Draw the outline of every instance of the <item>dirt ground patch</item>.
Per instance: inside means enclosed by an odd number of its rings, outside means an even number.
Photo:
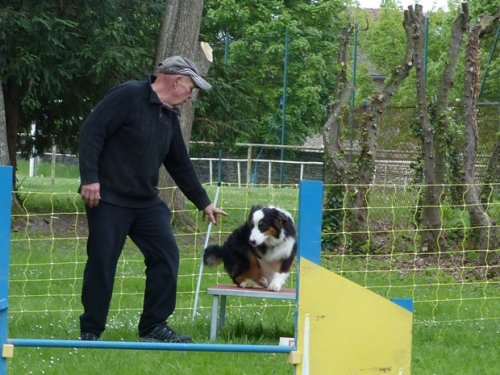
[[[25,216],[14,216],[12,222],[12,232],[22,232],[44,236],[67,237],[84,237],[88,235],[86,214],[82,213],[78,214],[72,213],[61,213],[57,214],[33,214]]]

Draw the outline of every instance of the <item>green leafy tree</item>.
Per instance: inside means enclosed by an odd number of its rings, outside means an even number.
[[[360,49],[366,53],[368,59],[383,73],[387,73],[398,62],[398,58],[404,51],[405,38],[400,26],[403,21],[403,9],[396,0],[381,1],[381,6],[375,18],[365,12],[355,14],[360,25],[363,19],[369,19],[369,29],[360,33]],[[423,9],[429,21],[429,34],[427,54],[427,81],[426,90],[429,97],[435,96],[437,92],[446,60],[446,53],[448,49],[453,21],[460,10],[462,0],[451,0],[448,5],[449,11],[430,9]],[[494,102],[499,101],[500,81],[496,78],[500,73],[499,45],[492,55],[496,35],[494,32],[485,36],[481,43],[481,66],[483,79],[488,67],[488,75],[481,94],[480,101],[487,102]],[[402,84],[392,100],[392,105],[412,105],[416,102],[415,89],[415,74],[412,73],[407,81]],[[498,2],[494,0],[477,0],[468,2],[469,12],[472,19],[476,19],[482,14],[496,14],[498,7]],[[464,48],[462,48],[457,67],[455,82],[450,93],[450,103],[456,103],[463,97],[464,65]]]
[[[206,41],[210,42],[214,49],[214,68],[209,77],[214,84],[214,90],[201,99],[193,133],[197,139],[207,140],[205,129],[213,129],[209,139],[220,141],[224,138],[232,143],[236,141],[279,144],[281,140],[282,109],[284,85],[285,29],[289,32],[286,110],[286,144],[296,144],[302,142],[308,134],[317,133],[324,119],[326,106],[331,99],[331,93],[335,84],[337,37],[340,26],[343,22],[344,8],[341,1],[279,1],[257,2],[249,0],[236,2],[227,0],[206,0],[201,34]]]
[[[106,1],[26,1],[2,0],[0,8],[0,79],[5,100],[6,123],[10,161],[14,166],[18,148],[27,153],[34,145],[40,153],[54,144],[75,151],[80,125],[91,109],[107,90],[122,80],[142,76],[149,71],[152,64],[155,37],[159,26],[160,13],[155,12],[156,6],[153,1],[128,1],[122,0]],[[18,145],[18,134],[27,134],[33,122],[38,127],[35,139],[24,138],[25,142]]]

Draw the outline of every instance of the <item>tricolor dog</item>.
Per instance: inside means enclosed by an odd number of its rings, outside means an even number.
[[[223,263],[225,269],[236,285],[245,288],[252,287],[256,284],[271,291],[280,291],[288,277],[297,252],[295,224],[291,214],[281,208],[270,206],[255,206],[251,208],[247,222],[232,232],[222,246],[216,245],[209,245],[204,252],[204,265],[213,266]]]

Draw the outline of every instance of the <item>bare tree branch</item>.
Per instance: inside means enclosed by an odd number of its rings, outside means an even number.
[[[496,17],[486,16],[482,17],[478,22],[470,27],[468,33],[469,39],[466,48],[466,58],[464,84],[465,135],[466,141],[466,146],[464,152],[464,180],[467,185],[467,189],[465,193],[465,199],[471,218],[472,227],[475,233],[473,237],[473,248],[477,249],[478,253],[478,262],[482,265],[488,266],[488,256],[491,251],[498,248],[498,229],[483,207],[480,201],[478,188],[476,182],[476,170],[475,166],[476,158],[478,137],[477,120],[477,101],[479,93],[480,83],[480,66],[479,62],[480,54],[480,36],[485,34],[485,30],[491,30],[494,26],[498,25],[499,19],[498,13]]]
[[[323,128],[323,137],[328,165],[327,175],[325,179],[328,183],[347,184],[348,194],[343,193],[340,188],[333,187],[327,192],[325,205],[333,207],[345,199],[344,205],[353,209],[349,211],[348,226],[349,232],[354,233],[351,237],[352,251],[359,251],[365,243],[367,230],[367,209],[369,197],[369,188],[375,172],[375,155],[377,147],[377,131],[383,111],[389,104],[391,98],[399,86],[407,77],[413,66],[414,44],[413,46],[414,32],[418,29],[415,23],[415,19],[409,11],[405,11],[403,25],[407,40],[405,55],[400,65],[396,66],[383,89],[377,94],[372,97],[370,105],[365,113],[361,127],[360,146],[361,150],[356,163],[348,163],[346,159],[339,140],[341,123],[340,114],[352,93],[353,88],[347,78],[348,54],[348,44],[355,26],[351,24],[342,31],[339,57],[339,70],[337,80],[337,90],[335,94],[335,105],[328,119]],[[325,220],[331,225],[335,225],[336,219],[332,217]]]
[[[409,9],[404,11],[403,27],[406,35],[406,46],[405,55],[401,63],[395,67],[391,73],[389,80],[379,94],[372,98],[371,106],[372,106],[374,112],[378,112],[383,110],[390,104],[390,99],[394,94],[394,93],[403,81],[408,77],[409,73],[413,67],[413,62],[414,46],[412,41],[415,36],[416,27],[414,24],[416,20],[414,16],[412,7],[410,5]]]
[[[353,167],[357,169],[349,174],[354,176],[357,188],[353,189],[349,197],[350,201],[348,205],[352,209],[348,224],[349,231],[354,233],[352,236],[352,245],[355,250],[361,250],[366,242],[368,230],[367,217],[367,209],[369,202],[370,192],[369,188],[373,180],[375,173],[375,157],[377,150],[377,135],[382,113],[389,104],[392,97],[399,86],[406,79],[414,65],[413,61],[414,49],[413,41],[416,37],[415,33],[420,29],[416,23],[417,19],[413,14],[413,10],[410,6],[409,10],[404,12],[404,17],[403,26],[406,36],[406,48],[405,55],[401,63],[393,69],[389,79],[379,94],[372,96],[370,104],[365,112],[361,126],[360,141],[360,153],[356,162]]]
[[[447,113],[449,102],[449,95],[454,81],[458,58],[462,44],[463,34],[465,33],[469,16],[468,13],[468,4],[464,3],[461,5],[462,10],[455,19],[452,28],[450,43],[444,68],[440,84],[437,95],[436,110],[436,115],[433,119],[436,125],[437,133],[434,146],[435,160],[435,182],[439,185],[444,185],[447,171],[446,162],[446,157],[450,142],[448,138],[449,128],[449,121]],[[440,191],[438,195],[442,195],[443,191]]]
[[[423,9],[421,5],[417,4],[413,13],[410,6],[410,13],[415,19],[415,23],[416,27],[414,39],[414,59],[416,71],[416,87],[419,115],[422,131],[422,147],[424,159],[424,175],[426,184],[422,210],[422,219],[424,230],[422,233],[422,247],[423,251],[434,252],[440,244],[441,226],[441,220],[439,210],[439,195],[435,180],[434,151],[434,130],[430,120],[427,100],[426,95],[424,62],[424,42],[425,18],[423,14]]]
[[[349,46],[352,34],[356,26],[351,23],[342,29],[340,36],[340,46],[337,77],[336,81],[337,85],[334,94],[334,104],[329,116],[323,128],[322,132],[325,151],[332,165],[329,171],[333,173],[331,179],[336,180],[337,184],[341,181],[347,167],[346,163],[343,157],[344,152],[340,144],[340,140],[341,112],[345,106],[352,94],[353,89],[352,85],[347,78],[347,69],[349,61]]]

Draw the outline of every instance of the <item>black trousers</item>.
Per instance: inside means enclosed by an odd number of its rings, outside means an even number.
[[[82,301],[84,312],[80,317],[80,326],[81,332],[88,332],[100,335],[104,331],[112,295],[114,281],[118,260],[128,235],[138,247],[144,256],[146,269],[146,279],[143,308],[138,327],[140,336],[146,335],[157,325],[164,324],[166,320],[174,311],[176,302],[177,279],[179,264],[179,251],[170,225],[171,213],[166,204],[162,203],[151,207],[141,208],[129,208],[112,205],[101,201],[97,207],[92,208],[86,207],[89,233],[87,245],[87,261],[83,276]]]

